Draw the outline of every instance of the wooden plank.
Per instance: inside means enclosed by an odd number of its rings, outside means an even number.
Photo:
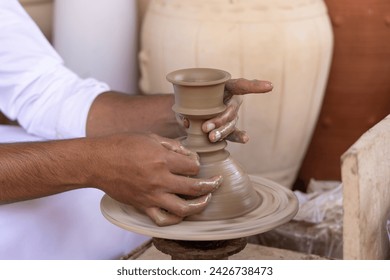
[[[386,224],[390,210],[390,115],[365,133],[345,152],[341,158],[341,165],[343,188],[343,207],[344,211],[343,230],[343,259],[384,259],[388,257],[389,249],[389,242],[386,230]]]

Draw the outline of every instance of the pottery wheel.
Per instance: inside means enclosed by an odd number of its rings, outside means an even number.
[[[294,217],[298,210],[298,201],[292,191],[272,181],[259,177],[250,176],[253,187],[260,198],[261,202],[257,208],[250,212],[240,217],[222,220],[206,221],[183,221],[179,224],[161,227],[157,226],[150,218],[130,205],[120,203],[105,194],[101,201],[101,210],[106,219],[112,223],[126,230],[153,237],[177,240],[202,241],[209,240],[224,240],[250,236],[268,231],[289,221]]]

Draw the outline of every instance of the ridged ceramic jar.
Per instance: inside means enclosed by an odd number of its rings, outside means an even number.
[[[232,156],[242,164],[247,173],[268,178],[288,187],[292,185],[311,137],[322,101],[331,59],[333,44],[333,37],[326,7],[321,0],[279,0],[275,1],[259,0],[151,0],[146,12],[141,32],[141,50],[139,55],[141,70],[140,88],[146,94],[162,93],[172,93],[172,87],[165,79],[165,74],[178,69],[196,67],[206,67],[222,69],[231,73],[233,78],[261,79],[273,81],[274,87],[273,92],[265,95],[246,95],[239,114],[238,127],[248,132],[250,140],[246,145],[230,144],[229,149]]]

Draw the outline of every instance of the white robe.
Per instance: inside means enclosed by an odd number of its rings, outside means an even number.
[[[44,37],[38,28],[16,0],[0,0],[0,111],[13,120],[17,120],[22,127],[0,125],[0,142],[43,141],[53,139],[62,139],[78,137],[84,137],[88,111],[95,97],[110,88],[105,84],[94,79],[82,79],[65,67],[62,60]],[[0,259],[116,259],[138,246],[149,238],[120,229],[107,221],[100,212],[100,200],[103,194],[101,191],[89,188],[72,191],[43,198],[9,204],[0,205]]]

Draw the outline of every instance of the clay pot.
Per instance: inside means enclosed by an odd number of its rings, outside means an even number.
[[[223,102],[225,82],[231,77],[227,71],[203,68],[193,69],[188,69],[175,71],[167,75],[167,80],[173,83],[175,102],[173,109],[176,113],[189,116],[205,118],[209,116],[213,116],[224,111],[227,108]]]
[[[215,143],[211,143],[208,139],[207,134],[203,133],[201,129],[202,123],[209,118],[213,117],[224,110],[225,106],[223,102],[224,88],[225,82],[230,78],[230,74],[224,71],[216,69],[200,68],[193,68],[191,69],[184,69],[175,71],[167,75],[167,79],[174,85],[175,103],[173,110],[177,113],[179,113],[189,120],[190,125],[187,131],[187,137],[182,140],[182,144],[188,148],[198,153],[200,157],[200,171],[197,177],[204,178],[210,178],[217,175],[223,175],[223,181],[221,185],[213,194],[212,200],[206,209],[202,213],[190,216],[186,220],[223,220],[242,216],[254,210],[260,204],[260,198],[253,188],[249,177],[237,163],[231,158],[229,153],[225,150],[226,142],[222,141]]]
[[[202,67],[216,68],[226,70],[235,78],[260,79],[273,81],[274,87],[273,93],[264,95],[245,95],[239,114],[238,127],[246,131],[251,139],[246,145],[234,144],[229,145],[228,149],[236,160],[241,163],[249,174],[268,178],[290,188],[294,181],[313,131],[321,105],[329,68],[332,50],[332,32],[325,5],[322,0],[279,0],[275,1],[261,0],[200,0],[196,1],[188,0],[151,0],[147,10],[141,32],[141,49],[140,56],[141,76],[140,85],[143,93],[150,94],[172,91],[171,86],[164,78],[167,73],[181,68]]]
[[[340,157],[362,134],[389,114],[390,108],[390,2],[386,0],[365,1],[361,0],[326,0],[333,27],[335,41],[334,52],[327,89],[319,119],[310,145],[298,176],[306,185],[311,177],[320,180],[341,180],[340,167]]]

